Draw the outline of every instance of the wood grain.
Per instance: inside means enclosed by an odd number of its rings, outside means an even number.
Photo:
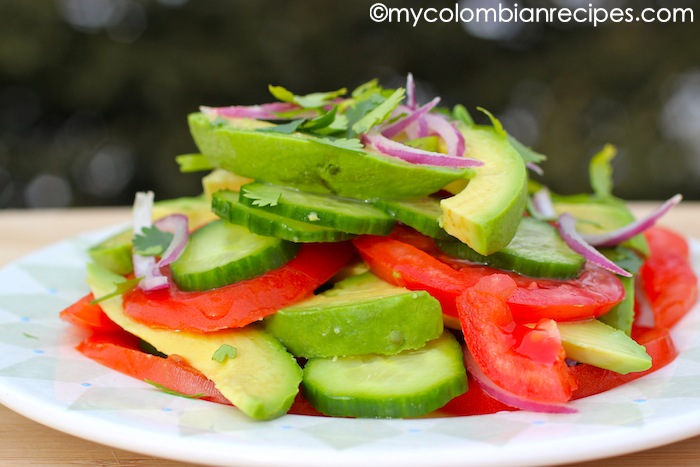
[[[101,445],[74,437],[46,427],[19,415],[0,405],[0,466],[122,466],[181,467],[194,465],[138,454]],[[124,208],[95,209],[0,211],[0,267],[37,249],[84,232],[129,221],[129,211]],[[640,452],[618,457],[570,465],[570,467],[623,466],[649,467],[654,466],[700,466],[700,436],[687,440],[649,450],[639,445]],[[676,208],[663,219],[663,223],[673,227],[687,235],[700,239],[700,203],[686,202]],[[632,208],[638,215],[652,210],[659,203],[633,203]]]

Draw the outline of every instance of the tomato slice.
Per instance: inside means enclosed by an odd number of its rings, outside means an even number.
[[[211,380],[194,368],[184,359],[176,355],[170,355],[165,358],[141,351],[138,346],[138,339],[122,330],[121,333],[95,334],[87,338],[76,347],[82,354],[105,366],[137,379],[150,382],[182,395],[228,405],[232,404],[216,388]],[[321,416],[299,393],[289,412],[295,414]]]
[[[375,275],[390,283],[413,290],[425,290],[438,300],[441,304],[443,313],[453,317],[457,319],[456,299],[465,290],[465,283],[456,270],[415,246],[393,238],[373,236],[360,236],[353,239],[352,242]]]
[[[467,348],[482,371],[495,384],[513,393],[530,400],[551,403],[562,403],[569,400],[576,385],[565,361],[565,354],[558,331],[549,319],[533,330],[514,322],[507,299],[517,288],[515,281],[506,274],[494,274],[481,279],[478,283],[464,292],[456,302]]]
[[[77,350],[87,357],[92,359],[103,365],[140,380],[152,382],[176,392],[188,396],[225,404],[232,405],[215,387],[213,382],[208,379],[200,372],[192,367],[182,358],[175,356],[162,357],[146,353],[138,349],[138,339],[124,332],[120,334],[96,334],[87,338],[77,346]]]
[[[91,293],[84,296],[77,301],[60,312],[59,315],[63,320],[81,328],[96,332],[117,332],[122,331],[120,327],[110,320],[99,305],[90,303],[95,299]]]
[[[644,292],[653,311],[656,326],[670,328],[688,313],[698,300],[698,280],[689,259],[689,245],[683,237],[672,231],[659,227],[654,227],[644,232],[650,247],[650,255],[643,264],[639,274],[641,287]]]
[[[612,273],[591,263],[587,263],[581,275],[575,279],[568,280],[532,279],[512,273],[508,274],[519,286],[508,301],[516,321],[521,322],[535,322],[543,318],[551,318],[557,321],[572,321],[600,317],[625,298],[625,290],[620,280]]]
[[[690,255],[690,247],[686,239],[679,233],[665,227],[656,225],[648,229],[644,233],[646,239],[649,244],[650,250],[660,252],[662,251],[666,254],[678,255],[687,259]]]
[[[480,385],[468,374],[468,390],[461,395],[454,398],[437,412],[442,415],[461,416],[466,416],[492,414],[503,411],[515,411],[519,410],[495,399],[483,391]]]
[[[390,237],[356,237],[352,242],[375,274],[387,281],[413,290],[420,289],[425,290],[439,300],[446,315],[457,317],[455,301],[461,292],[474,285],[482,278],[496,273],[509,275],[516,283],[517,289],[508,299],[515,322],[534,323],[545,317],[557,321],[569,321],[594,318],[603,315],[625,297],[624,287],[614,274],[589,263],[578,278],[570,280],[537,279],[474,264],[448,257],[438,252],[432,240],[419,233],[405,229],[396,229]]]
[[[603,392],[639,378],[666,366],[679,355],[668,330],[656,327],[652,328],[632,327],[632,338],[645,347],[647,352],[652,358],[652,367],[646,371],[630,373],[624,375],[587,364],[579,364],[570,368],[571,373],[577,381],[578,387],[573,394],[572,399],[578,399]]]
[[[205,292],[184,292],[172,287],[163,291],[146,292],[137,288],[124,296],[124,311],[130,317],[149,326],[198,332],[207,332],[230,328],[241,327],[263,318],[312,294],[314,290],[327,281],[350,259],[353,250],[349,242],[308,244],[303,245],[296,257],[283,266],[255,278]]]

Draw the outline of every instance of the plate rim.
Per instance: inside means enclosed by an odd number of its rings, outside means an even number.
[[[319,452],[316,448],[305,446],[292,450],[286,445],[284,452],[260,453],[258,447],[249,448],[244,444],[238,446],[234,456],[229,452],[210,452],[208,458],[201,458],[201,452],[193,452],[192,447],[210,447],[217,442],[207,439],[189,438],[187,443],[173,443],[173,436],[126,425],[98,416],[93,412],[72,411],[30,393],[18,392],[6,377],[0,377],[0,403],[20,414],[41,424],[82,439],[125,450],[179,461],[210,465],[264,465],[268,466],[325,465],[329,458],[318,459]],[[532,443],[530,449],[519,443],[521,454],[518,459],[497,454],[503,451],[503,445],[483,450],[485,455],[462,459],[456,454],[464,454],[464,446],[456,445],[452,448],[441,448],[444,455],[439,459],[432,458],[430,450],[395,450],[393,458],[384,457],[368,460],[367,453],[375,451],[374,447],[368,451],[358,450],[335,450],[343,455],[332,459],[333,465],[355,465],[359,462],[369,465],[393,466],[420,465],[428,460],[434,466],[493,465],[548,465],[596,460],[647,450],[689,438],[700,434],[700,404],[697,409],[669,420],[653,421],[654,427],[663,427],[659,434],[649,429],[634,430],[635,436],[616,443],[599,443],[600,449],[594,452],[578,439],[574,440],[557,440],[565,450],[554,456],[542,460],[541,443]],[[78,242],[106,237],[124,225],[120,224],[87,232],[58,241],[27,254],[4,265],[0,270],[0,275],[54,249],[65,248]],[[690,237],[692,261],[697,274],[700,267],[700,240]],[[605,441],[609,433],[590,434],[586,439]],[[677,360],[649,376],[660,375],[679,364]],[[367,420],[343,419],[343,424],[365,424]],[[695,321],[700,322],[700,305],[696,304],[693,310]],[[281,420],[291,420],[300,415],[285,415]],[[112,370],[108,370],[122,378],[133,379]],[[153,447],[161,444],[169,445],[167,450]],[[60,323],[57,312],[49,318]],[[300,463],[293,461],[297,456],[304,456]],[[414,424],[430,423],[413,419]],[[405,423],[401,420],[392,420],[387,423]],[[314,457],[323,463],[308,462]],[[472,419],[487,418],[493,415],[483,415]],[[0,291],[0,306],[4,294]],[[194,403],[211,404],[202,401]],[[633,382],[624,386],[634,386]]]

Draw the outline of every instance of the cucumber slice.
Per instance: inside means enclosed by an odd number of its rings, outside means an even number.
[[[295,256],[299,246],[276,238],[257,235],[245,228],[222,220],[218,220],[208,224],[197,230],[191,235],[188,244],[180,257],[172,263],[171,268],[173,279],[179,288],[187,291],[212,289],[257,276],[283,265]]]
[[[133,272],[132,255],[132,242],[133,232],[131,228],[127,228],[88,249],[88,254],[92,261],[108,270],[123,276]],[[188,229],[193,230],[217,218],[211,211],[209,201],[202,196],[195,197],[182,197],[154,202],[153,215],[154,220],[176,213],[188,215]]]
[[[383,211],[363,201],[355,199],[305,192],[292,188],[256,182],[242,186],[240,193],[240,200],[241,204],[302,222],[331,228],[345,232],[356,234],[389,235],[394,225],[394,219]]]
[[[261,235],[268,236],[299,243],[322,242],[335,242],[347,240],[353,236],[353,234],[322,226],[298,221],[244,205],[239,202],[239,192],[224,190],[214,193],[212,200],[212,209],[220,217],[232,223],[241,225],[247,228],[252,232]]]
[[[318,410],[326,415],[350,417],[384,418],[415,417],[424,415],[438,409],[453,398],[467,391],[467,380],[461,347],[451,333],[445,332],[442,336],[429,342],[422,349],[405,351],[392,356],[366,355],[331,358],[315,358],[308,361],[304,369],[302,391],[307,400]]]
[[[622,302],[618,303],[609,311],[597,319],[630,335],[635,315],[634,307],[635,299],[635,276],[630,277],[618,277],[625,290],[625,297]],[[643,259],[631,249],[620,246],[613,248],[601,249],[601,252],[608,258],[627,271],[636,275],[643,264]]]
[[[420,348],[428,341],[439,337],[443,331],[442,311],[439,302],[424,291],[413,291],[390,284],[368,272],[339,281],[333,288],[295,305],[281,310],[264,320],[266,329],[279,339],[294,356],[308,358],[356,355],[373,353],[384,354],[395,354],[403,350]]]
[[[565,279],[578,276],[584,266],[585,258],[571,250],[561,238],[555,228],[545,222],[529,217],[523,217],[512,241],[504,248],[494,254],[487,256],[480,255],[465,244],[457,241],[435,241],[439,248],[446,253],[454,257],[488,265],[500,269],[513,271],[526,276],[545,278]]]
[[[383,209],[397,220],[430,237],[444,240],[455,239],[442,228],[439,220],[442,215],[442,210],[439,198],[429,196],[410,200],[396,200],[378,199],[373,201],[373,204]]]

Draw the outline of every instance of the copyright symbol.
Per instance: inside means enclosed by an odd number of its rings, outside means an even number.
[[[388,18],[389,14],[389,8],[385,4],[381,3],[374,3],[370,8],[369,12],[371,20],[375,22],[383,22]]]

